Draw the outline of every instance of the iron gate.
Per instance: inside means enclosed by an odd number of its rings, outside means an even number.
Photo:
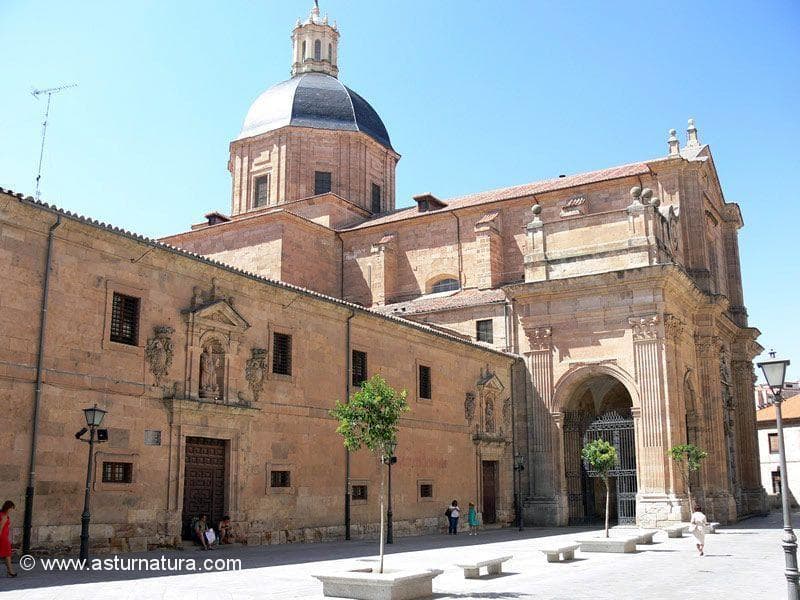
[[[615,447],[618,457],[618,466],[610,471],[609,475],[614,478],[616,489],[617,515],[618,524],[636,524],[636,491],[637,493],[635,443],[633,419],[620,416],[617,412],[612,411],[603,415],[591,423],[586,430],[583,437],[583,445],[596,439],[604,439]],[[596,473],[584,465],[586,471],[590,477],[597,477]]]

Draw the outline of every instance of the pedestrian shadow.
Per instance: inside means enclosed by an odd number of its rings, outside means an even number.
[[[469,592],[467,593],[435,593],[430,598],[439,599],[462,598],[502,599],[507,598],[533,598],[533,595],[514,592]]]
[[[549,565],[566,565],[577,562],[589,560],[589,557],[585,557],[581,558],[577,557],[572,559],[566,560],[561,560],[557,562],[554,562],[551,563],[549,562],[545,564]]]
[[[707,557],[733,557],[733,555],[731,554],[711,554],[705,553],[704,556]]]

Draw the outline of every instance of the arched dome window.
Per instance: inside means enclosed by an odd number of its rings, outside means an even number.
[[[315,40],[314,45],[314,60],[319,61],[321,60],[321,44],[320,40]]]
[[[461,288],[457,280],[453,278],[443,278],[434,283],[431,287],[431,293],[435,293],[451,291],[455,291]]]

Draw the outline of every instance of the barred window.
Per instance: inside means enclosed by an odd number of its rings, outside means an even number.
[[[132,483],[132,463],[128,462],[102,462],[102,481],[105,483]]]
[[[460,286],[458,280],[451,278],[444,278],[434,283],[431,289],[431,293],[435,293],[458,290]]]
[[[114,292],[112,302],[112,309],[110,333],[110,341],[136,346],[138,341],[139,315],[140,299],[135,297],[129,296]]]
[[[484,320],[476,320],[476,340],[493,344],[493,323],[491,319]]]
[[[266,174],[256,178],[254,187],[255,189],[255,201],[254,206],[257,207],[268,205],[270,200],[270,174]]]
[[[352,485],[352,491],[351,496],[352,500],[362,500],[366,501],[368,497],[368,486],[365,484],[359,484],[355,485]]]
[[[418,376],[419,398],[427,399],[431,399],[431,370],[429,366],[419,365],[418,370]]]
[[[352,386],[361,386],[362,383],[368,379],[367,364],[367,353],[361,351],[353,350],[352,355]]]
[[[292,375],[292,339],[291,335],[276,332],[273,335],[273,353],[272,370],[274,374]]]
[[[330,192],[332,188],[331,181],[332,181],[331,172],[315,171],[315,195],[322,194]]]
[[[419,498],[433,498],[433,483],[421,483],[419,486]]]
[[[372,184],[371,207],[373,213],[381,213],[381,187],[374,183]]]
[[[286,488],[291,486],[290,471],[271,471],[270,483],[271,487],[276,488]]]

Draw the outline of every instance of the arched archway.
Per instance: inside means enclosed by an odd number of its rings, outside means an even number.
[[[606,372],[591,371],[572,381],[563,401],[563,457],[568,509],[568,523],[573,524],[583,524],[599,522],[603,519],[605,506],[605,490],[601,480],[588,473],[581,458],[581,451],[586,441],[600,437],[607,440],[616,447],[620,460],[619,466],[611,480],[610,521],[621,523],[635,523],[636,465],[634,430],[632,412],[634,402],[628,387],[618,378]]]

